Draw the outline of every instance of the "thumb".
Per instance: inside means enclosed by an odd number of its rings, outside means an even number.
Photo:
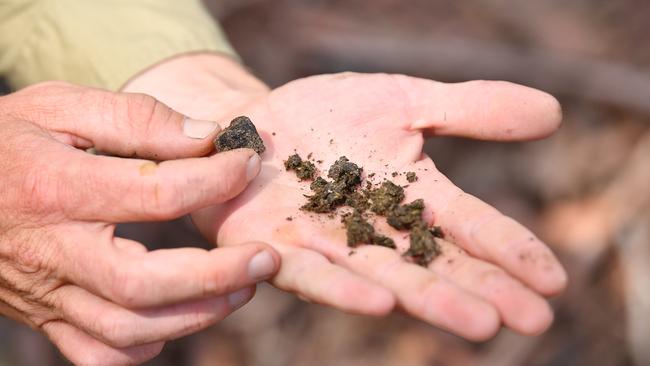
[[[165,160],[208,155],[213,149],[212,140],[221,129],[217,122],[191,119],[173,110],[149,95],[141,94],[117,93],[56,82],[48,82],[25,89],[17,94],[18,100],[14,105],[24,103],[32,107],[23,110],[22,117],[55,133],[71,135],[69,141],[86,141],[100,151],[124,157],[131,157],[135,156],[158,160]]]

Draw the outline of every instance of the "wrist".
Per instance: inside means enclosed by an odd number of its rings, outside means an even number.
[[[121,89],[125,92],[149,94],[176,110],[193,118],[199,119],[216,120],[228,115],[230,111],[238,109],[255,99],[268,93],[269,89],[265,84],[251,74],[238,62],[226,55],[214,53],[199,53],[193,54],[180,55],[157,64],[135,76]]]

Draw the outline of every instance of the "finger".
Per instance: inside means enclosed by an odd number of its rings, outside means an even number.
[[[394,296],[388,291],[380,286],[328,261],[325,257],[313,251],[305,249],[276,245],[282,256],[282,267],[272,281],[273,285],[283,290],[298,294],[302,299],[312,302],[327,305],[349,313],[378,316],[386,315],[392,311],[395,303]]]
[[[352,256],[333,243],[315,242],[318,251],[324,254],[336,263],[388,289],[396,296],[399,306],[409,314],[436,326],[447,330],[465,338],[476,341],[490,339],[500,328],[500,318],[494,307],[485,301],[467,292],[454,284],[424,268],[405,261],[397,251],[377,246],[366,245],[355,248]]]
[[[64,268],[66,279],[77,285],[127,308],[136,309],[168,305],[200,299],[212,298],[239,290],[271,277],[276,273],[280,265],[280,257],[269,245],[258,243],[243,244],[235,247],[219,248],[208,251],[197,248],[186,248],[159,250],[141,254],[119,251],[115,246],[93,245],[82,245],[74,243],[64,247],[61,257],[65,260]],[[116,243],[127,239],[115,238]]]
[[[436,240],[441,247],[442,254],[433,261],[429,266],[432,271],[461,287],[471,293],[484,299],[492,304],[497,309],[504,324],[516,332],[527,335],[536,335],[541,333],[549,327],[553,319],[553,313],[546,301],[496,266],[469,256],[461,249],[443,240]]]
[[[47,322],[43,327],[44,332],[57,347],[66,358],[76,365],[133,365],[140,364],[157,356],[162,350],[164,343],[160,342],[152,344],[120,349],[109,346],[101,342],[86,334],[82,331],[62,321]]]
[[[63,139],[71,142],[80,141],[87,145],[89,141],[97,150],[125,157],[135,156],[160,160],[173,159],[205,155],[214,149],[212,141],[221,128],[215,121],[194,120],[174,111],[154,98],[144,94],[115,93],[103,90],[87,88],[59,82],[50,82],[41,84],[22,90],[14,100],[17,110],[22,110],[21,117],[57,133],[70,135],[74,138]],[[26,98],[19,98],[22,94]]]
[[[447,330],[467,339],[478,341],[486,340],[494,336],[500,327],[500,318],[495,309],[488,303],[472,295],[448,281],[417,265],[405,262],[397,252],[384,248],[373,246],[365,246],[358,249],[356,254],[342,259],[346,266],[384,286],[393,291],[397,298],[399,304],[406,312],[431,324]]]
[[[505,325],[517,332],[529,335],[541,333],[552,323],[553,315],[549,305],[542,297],[525,286],[502,269],[492,264],[470,256],[463,250],[457,246],[443,239],[437,239],[436,242],[443,252],[431,262],[428,267],[435,274],[494,306]],[[409,246],[408,237],[392,228],[385,221],[381,220],[376,223],[377,230],[383,233],[392,234],[399,252],[404,253]]]
[[[117,348],[124,348],[164,341],[170,341],[196,332],[217,323],[249,301],[253,296],[255,288],[245,288],[227,295],[208,299],[177,304],[158,308],[139,310],[133,310],[127,309],[96,296],[79,287],[69,285],[57,289],[51,296],[53,303],[59,314],[65,321],[109,346]]]
[[[57,208],[63,207],[63,211],[77,219],[110,222],[125,222],[163,220],[173,219],[203,207],[221,203],[234,197],[244,190],[249,182],[260,172],[261,164],[259,156],[249,149],[239,149],[221,153],[210,157],[166,161],[159,164],[149,161],[90,155],[77,150],[61,152],[61,160],[53,162],[43,168],[45,172],[52,171],[46,175],[56,177],[56,182],[65,182],[65,184],[56,184],[43,178],[39,183],[45,186],[41,189],[50,193],[53,189],[57,190],[56,194],[44,195],[43,200],[56,199]]]
[[[551,296],[562,292],[567,284],[567,275],[560,263],[548,247],[531,232],[513,219],[503,215],[499,211],[456,187],[440,173],[432,173],[436,170],[431,163],[419,181],[410,184],[407,194],[407,199],[424,198],[426,208],[423,216],[431,224],[441,226],[446,235],[446,239],[466,250],[472,255],[490,262],[502,268],[534,290],[544,295]],[[421,162],[419,171],[423,170],[424,162]]]
[[[407,96],[409,113],[413,119],[411,128],[424,130],[432,134],[441,135],[467,137],[484,140],[511,141],[535,139],[545,137],[555,131],[561,123],[562,113],[560,105],[555,98],[544,92],[524,86],[502,81],[472,81],[453,84],[449,84],[399,75],[394,75],[395,80]]]

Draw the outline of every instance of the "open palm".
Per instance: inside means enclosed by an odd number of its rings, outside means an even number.
[[[480,81],[457,84],[447,84],[397,75],[370,75],[345,73],[301,79],[274,90],[236,113],[249,116],[255,123],[267,146],[260,175],[243,194],[226,204],[197,212],[193,218],[201,230],[223,247],[257,239],[272,244],[282,255],[282,269],[272,283],[305,299],[357,313],[380,315],[391,311],[395,305],[411,315],[470,339],[487,339],[503,324],[521,333],[532,334],[543,331],[552,321],[552,313],[542,296],[558,293],[566,284],[565,273],[549,249],[524,227],[476,198],[461,191],[436,169],[433,160],[422,152],[425,134],[466,136],[481,139],[518,140],[544,137],[559,125],[561,114],[556,100],[545,93],[509,83]],[[398,250],[375,246],[361,246],[352,254],[346,245],[345,231],[339,220],[298,210],[310,192],[308,182],[300,182],[293,172],[284,171],[283,161],[296,151],[304,157],[312,153],[322,174],[341,155],[363,167],[364,176],[374,173],[375,182],[387,177],[403,185],[407,184],[403,175],[391,178],[391,172],[415,171],[419,179],[407,187],[405,203],[422,197],[426,205],[424,216],[426,221],[442,227],[446,240],[439,240],[443,253],[426,268],[405,261],[401,255],[408,247],[408,237],[386,225],[385,220],[376,220],[377,230],[395,239]]]

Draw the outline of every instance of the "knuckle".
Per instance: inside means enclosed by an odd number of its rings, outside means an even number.
[[[17,188],[20,195],[16,205],[18,212],[22,212],[28,215],[34,220],[38,220],[40,224],[47,224],[58,223],[67,218],[77,209],[81,203],[79,199],[79,192],[72,176],[73,172],[68,170],[68,166],[48,166],[45,162],[36,161],[30,166],[25,168],[24,176]],[[84,174],[76,177],[78,181],[89,179],[90,175]],[[88,181],[89,185],[95,182]]]
[[[202,277],[200,281],[202,294],[204,298],[205,297],[217,295],[228,292],[235,287],[231,280],[228,279],[224,270],[222,269],[214,269],[207,274]]]
[[[3,290],[2,298],[0,301],[0,309],[4,310],[6,315],[13,316],[34,329],[42,329],[44,325],[51,321],[57,320],[58,316],[49,306],[41,301],[42,294],[32,294],[31,289],[41,290],[37,284],[32,281],[24,281],[24,279],[16,278],[14,274],[3,274],[0,278],[0,284],[2,284]]]
[[[43,228],[37,232],[27,229],[19,229],[20,233],[10,239],[10,245],[7,246],[7,250],[2,252],[6,253],[13,263],[17,270],[32,277],[43,277],[44,281],[50,274],[48,267],[48,263],[53,261],[54,254],[59,246],[58,238],[48,232],[49,228]]]
[[[233,198],[242,191],[245,187],[243,179],[238,179],[234,176],[229,177],[225,177],[219,181],[216,185],[216,190],[217,194],[215,198],[216,202],[214,203],[219,203]]]
[[[183,195],[178,187],[172,184],[164,184],[158,181],[154,181],[149,184],[146,184],[141,197],[141,205],[148,216],[160,220],[172,219],[182,215],[181,207],[183,207]]]
[[[156,99],[149,95],[143,94],[131,94],[126,99],[126,111],[130,119],[138,121],[144,123],[152,120],[158,103]]]
[[[125,348],[133,345],[133,341],[128,332],[134,325],[126,321],[121,316],[101,316],[95,321],[97,322],[96,327],[99,337],[110,346],[120,348]]]
[[[217,319],[217,314],[213,311],[207,314],[203,312],[198,309],[195,310],[185,316],[183,322],[183,327],[181,331],[182,334],[189,334],[194,333],[207,327],[215,323]]]
[[[35,233],[30,230],[22,230],[16,235],[11,233],[3,239],[8,239],[0,249],[0,269],[0,285],[12,293],[19,296],[19,302],[25,306],[25,314],[34,316],[33,323],[37,325],[50,320],[50,311],[52,307],[52,299],[56,297],[57,290],[62,287],[64,283],[54,269],[56,260],[54,256],[57,251],[57,243],[56,238],[52,239],[45,236],[41,232]],[[47,239],[51,243],[43,244]]]
[[[11,257],[15,264],[26,269],[26,270],[31,271],[38,269],[41,265],[42,254],[40,252],[40,246],[32,239],[24,239],[13,243],[11,246]]]
[[[149,125],[153,117],[155,105],[153,98],[144,94],[107,94],[103,103],[110,112],[110,120],[104,121],[113,125],[118,135],[126,139],[125,144],[131,145],[142,136],[146,136],[147,131],[151,129]],[[134,154],[134,151],[130,151],[129,154]]]
[[[112,299],[117,303],[128,308],[136,307],[138,298],[142,294],[143,288],[143,282],[137,277],[131,275],[131,271],[123,268],[125,266],[116,266],[117,268],[112,269],[112,273],[110,277],[111,284],[109,286]]]
[[[246,166],[245,162],[237,161],[233,160],[218,171],[228,172],[227,174],[223,174],[216,180],[210,179],[211,183],[208,187],[207,185],[205,194],[211,196],[212,202],[210,203],[220,203],[226,201],[235,197],[243,191],[244,191],[247,186],[246,171]],[[206,185],[196,185],[197,189]]]
[[[124,100],[124,105],[125,121],[128,121],[130,127],[133,131],[137,131],[142,134],[148,136],[155,132],[160,117],[167,117],[171,114],[171,110],[153,97],[145,94],[129,94]]]
[[[41,215],[51,213],[55,211],[59,211],[61,201],[61,197],[66,191],[65,185],[63,185],[60,179],[56,179],[57,174],[48,174],[48,169],[41,164],[37,163],[32,166],[27,168],[20,190],[23,194],[22,196],[26,198],[23,202],[28,206],[30,212],[34,214]]]

